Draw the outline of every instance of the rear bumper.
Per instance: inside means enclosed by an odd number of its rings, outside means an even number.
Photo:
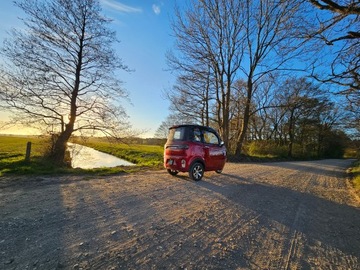
[[[183,157],[175,156],[171,156],[169,157],[165,157],[164,160],[164,167],[167,169],[174,170],[182,172],[187,172],[189,169],[188,163],[186,159]]]

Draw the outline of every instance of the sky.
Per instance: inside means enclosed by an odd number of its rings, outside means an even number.
[[[124,99],[123,105],[129,117],[129,121],[135,130],[145,130],[140,137],[152,137],[156,130],[169,114],[169,103],[164,96],[164,92],[171,88],[175,81],[175,77],[168,69],[165,56],[167,51],[173,48],[175,40],[172,35],[171,26],[175,5],[182,5],[185,0],[100,0],[101,6],[105,15],[113,20],[110,27],[116,31],[117,37],[120,41],[115,48],[119,56],[123,61],[133,72],[120,72],[120,78],[123,82],[123,87],[128,91],[131,104]],[[0,46],[2,46],[4,39],[9,36],[7,32],[13,28],[18,28],[24,26],[18,17],[23,17],[22,11],[13,5],[13,0],[0,0]],[[35,132],[30,130],[13,128],[6,130],[0,130],[0,133],[15,134]],[[0,121],[8,120],[9,113],[0,110]]]

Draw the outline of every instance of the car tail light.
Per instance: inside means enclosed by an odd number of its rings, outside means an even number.
[[[186,160],[184,158],[183,160],[182,158],[181,163],[182,168],[185,168],[186,164]]]
[[[181,144],[183,145],[170,145],[166,146],[166,149],[179,150],[184,150],[189,149],[189,146],[185,144]]]

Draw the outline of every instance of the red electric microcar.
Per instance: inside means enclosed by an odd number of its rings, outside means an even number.
[[[171,175],[176,175],[180,172],[188,172],[191,179],[198,181],[203,177],[205,171],[216,171],[217,173],[221,173],[224,167],[226,160],[226,149],[217,132],[213,129],[209,127],[197,125],[177,125],[170,128],[168,138],[164,148],[164,166]]]

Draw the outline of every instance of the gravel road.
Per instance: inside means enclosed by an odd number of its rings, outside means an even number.
[[[293,162],[246,164],[227,163],[222,174],[207,172],[201,182],[191,181],[185,173],[173,178],[165,170],[101,177],[77,176],[45,177],[0,177],[0,269],[305,269],[360,269],[360,201],[350,186],[345,172],[352,160],[324,160],[309,162]]]

